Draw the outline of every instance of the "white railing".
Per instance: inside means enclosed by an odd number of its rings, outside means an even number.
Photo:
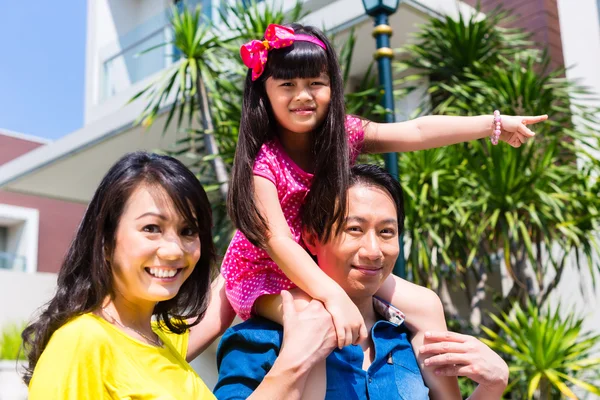
[[[144,53],[143,52],[156,46],[169,42],[172,35],[169,21],[171,9],[166,9],[155,15],[122,36],[116,41],[105,46],[100,52],[102,59],[102,63],[100,71],[100,94],[99,99],[100,103],[127,89],[132,85],[170,66],[179,59],[180,55],[175,47],[171,45],[165,45]],[[185,3],[190,7],[202,4],[202,13],[209,18],[213,15],[212,0],[189,0]]]
[[[0,269],[6,270],[19,271],[26,271],[26,257],[6,252],[0,252]]]

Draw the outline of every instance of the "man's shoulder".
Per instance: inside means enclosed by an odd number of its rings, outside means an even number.
[[[219,400],[246,399],[258,387],[278,357],[283,337],[283,328],[279,325],[263,318],[254,317],[230,328],[225,332],[219,344],[216,360],[219,375],[219,379],[214,389],[214,394]]]
[[[230,328],[225,332],[221,341],[221,345],[230,342],[242,341],[251,342],[257,344],[261,343],[266,344],[271,344],[280,346],[283,338],[283,327],[280,325],[264,318],[258,317],[254,317],[250,319],[234,326]]]

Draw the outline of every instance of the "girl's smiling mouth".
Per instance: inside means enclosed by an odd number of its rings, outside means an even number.
[[[292,112],[299,115],[309,115],[315,112],[316,111],[316,107],[298,107],[290,110]]]

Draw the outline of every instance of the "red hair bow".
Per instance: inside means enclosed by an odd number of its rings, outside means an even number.
[[[240,50],[240,54],[243,61],[247,67],[252,69],[252,81],[256,80],[263,72],[267,59],[268,51],[273,48],[277,49],[293,45],[295,40],[294,29],[276,24],[270,24],[267,28],[264,41],[254,40],[243,45]]]

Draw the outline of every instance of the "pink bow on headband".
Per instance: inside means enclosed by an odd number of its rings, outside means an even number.
[[[275,24],[270,24],[267,28],[264,36],[266,40],[254,40],[243,45],[240,49],[240,54],[243,61],[247,67],[252,69],[252,81],[258,79],[264,71],[264,67],[267,61],[268,50],[277,49],[290,46],[296,41],[306,41],[314,43],[326,50],[325,44],[317,38],[309,35],[305,35],[301,34],[295,35],[293,29],[291,28]]]

